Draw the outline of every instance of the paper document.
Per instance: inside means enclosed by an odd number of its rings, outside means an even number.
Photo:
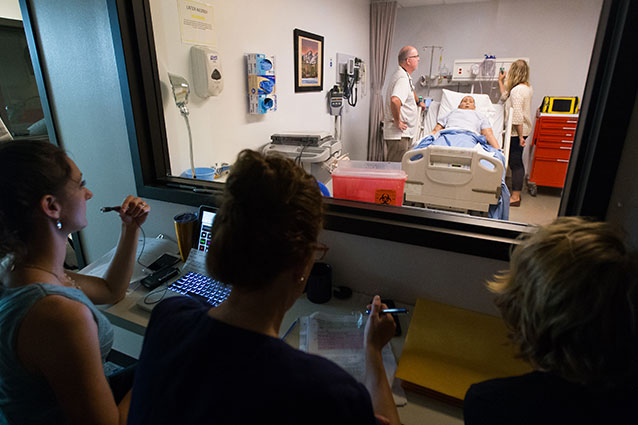
[[[189,255],[181,271],[184,274],[191,272],[198,273],[202,275],[209,276],[206,268],[206,254],[204,251],[200,251],[195,248],[191,248]]]
[[[309,316],[300,317],[300,325],[299,348],[304,351],[327,358],[340,366],[349,373],[358,381],[363,383],[365,375],[364,331],[367,318],[361,312],[354,312],[349,315],[335,315],[316,312]],[[382,357],[388,381],[392,385],[397,364],[389,342],[382,350]],[[407,403],[404,393],[400,386],[392,386],[396,404],[400,406]]]

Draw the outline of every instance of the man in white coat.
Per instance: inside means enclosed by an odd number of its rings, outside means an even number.
[[[425,108],[424,104],[418,102],[413,83],[410,75],[418,68],[419,56],[417,49],[412,46],[405,46],[400,51],[398,57],[398,69],[392,74],[387,91],[385,101],[384,134],[384,138],[386,153],[386,161],[400,162],[404,154],[409,148],[416,131],[418,119],[419,107]]]

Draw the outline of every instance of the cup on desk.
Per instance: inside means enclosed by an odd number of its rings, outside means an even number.
[[[194,213],[183,213],[175,216],[174,218],[175,230],[180,254],[182,261],[186,261],[191,250],[193,238],[193,233],[197,219],[197,215]]]
[[[307,296],[308,300],[316,304],[320,304],[330,301],[332,294],[332,270],[330,264],[318,262],[314,264],[309,277],[306,288]]]

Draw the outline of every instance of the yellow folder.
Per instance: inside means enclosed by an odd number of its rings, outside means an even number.
[[[396,374],[402,380],[405,387],[457,405],[461,404],[466,392],[471,384],[494,378],[524,374],[532,370],[529,364],[515,357],[516,351],[507,338],[507,330],[501,318],[462,309],[424,299],[418,299],[409,327],[405,343]]]

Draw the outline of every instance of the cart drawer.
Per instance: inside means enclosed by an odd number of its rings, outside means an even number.
[[[534,183],[540,186],[563,187],[567,171],[569,161],[564,159],[551,159],[535,158],[530,178],[530,182]]]
[[[539,137],[551,136],[560,137],[572,140],[574,138],[575,130],[566,130],[562,128],[546,128],[542,127],[539,131]]]
[[[552,143],[559,144],[567,146],[571,146],[573,143],[573,136],[567,137],[564,135],[538,135],[536,142],[537,144],[544,143]]]
[[[577,124],[576,122],[572,123],[564,122],[553,121],[547,122],[545,120],[541,120],[541,130],[564,130],[569,132],[573,132],[576,130]]]
[[[555,125],[576,126],[578,119],[577,117],[567,117],[555,116],[557,117],[541,116],[540,120],[542,124]]]
[[[539,144],[536,148],[534,153],[534,157],[538,159],[558,159],[569,160],[571,153],[571,147],[557,146],[544,147]]]

